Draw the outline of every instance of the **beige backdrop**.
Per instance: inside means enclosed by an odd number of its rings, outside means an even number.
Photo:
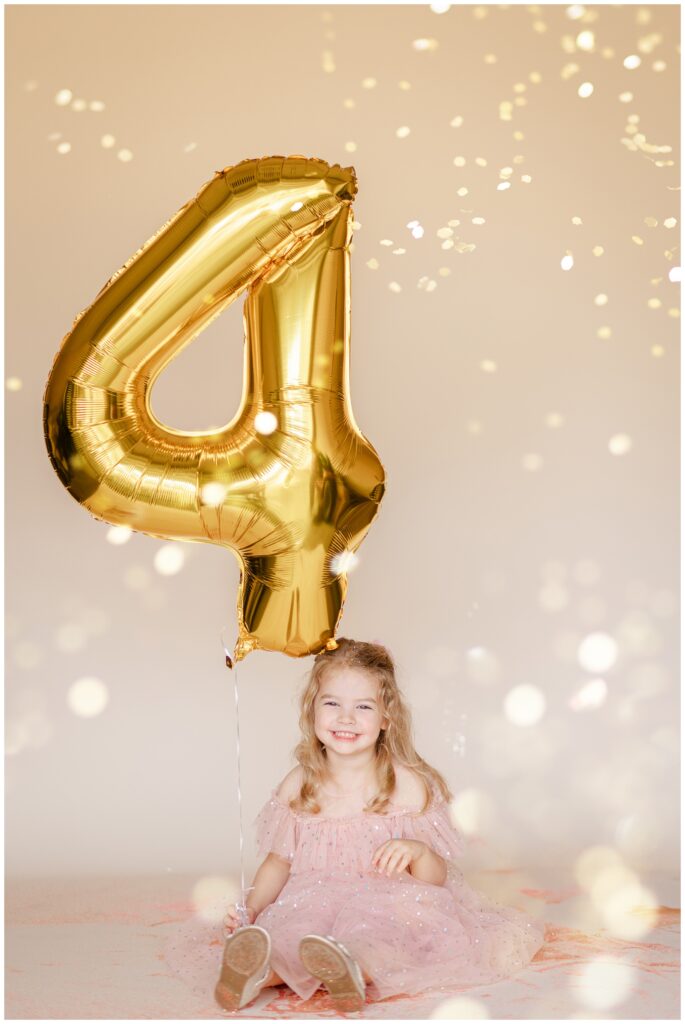
[[[224,668],[219,631],[234,637],[238,567],[230,551],[188,544],[168,553],[161,542],[138,534],[123,545],[70,498],[51,469],[42,439],[41,393],[60,340],[111,274],[220,168],[250,156],[299,153],[354,165],[359,177],[352,277],[351,397],[357,421],[387,466],[387,494],[350,581],[341,634],[388,644],[414,712],[418,749],[449,778],[472,865],[572,863],[587,846],[610,845],[636,870],[675,868],[678,860],[679,251],[679,11],[677,6],[462,6],[440,14],[425,6],[10,6],[6,8],[7,867],[10,874],[195,872],[236,876],[239,865],[233,675]],[[310,663],[257,652],[239,666],[241,771],[248,868],[252,867],[251,821],[286,769],[297,737],[296,694]],[[153,410],[172,426],[193,430],[228,421],[238,403],[242,374],[240,301],[169,367],[154,391]]]

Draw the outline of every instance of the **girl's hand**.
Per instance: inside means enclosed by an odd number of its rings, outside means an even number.
[[[420,841],[403,839],[392,839],[379,846],[372,858],[371,865],[378,871],[391,877],[394,872],[400,873],[419,859],[427,849],[426,844]]]
[[[238,928],[243,926],[243,922],[240,914],[235,904],[230,904],[223,921],[224,932],[226,936],[230,935]],[[253,924],[257,916],[254,908],[247,906],[247,912],[248,924]]]

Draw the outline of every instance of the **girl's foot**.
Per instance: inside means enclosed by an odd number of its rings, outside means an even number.
[[[321,980],[329,993],[337,1009],[344,1012],[353,1012],[361,1009],[365,1003],[365,983],[360,969],[346,948],[331,936],[307,935],[299,943],[299,953],[301,961],[310,974]]]
[[[221,975],[215,989],[215,998],[221,1007],[230,1011],[238,1010],[255,998],[271,973],[269,960],[271,949],[270,934],[264,929],[257,926],[248,926],[237,930],[227,939],[224,950]]]

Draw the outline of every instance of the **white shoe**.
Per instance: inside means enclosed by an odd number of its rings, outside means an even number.
[[[304,937],[299,943],[299,953],[301,961],[310,974],[322,981],[337,1009],[346,1012],[353,1012],[361,1009],[365,1004],[365,983],[361,970],[344,945],[331,936],[323,936],[312,934]]]
[[[256,997],[270,973],[271,938],[268,932],[261,927],[253,925],[237,929],[227,940],[224,949],[221,975],[215,989],[215,1000],[225,1009],[232,1011],[240,1009]]]

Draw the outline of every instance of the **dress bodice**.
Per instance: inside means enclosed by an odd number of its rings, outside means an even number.
[[[392,838],[416,839],[423,842],[448,862],[452,861],[463,853],[464,841],[451,822],[447,802],[438,794],[433,792],[431,806],[425,811],[396,807],[384,814],[361,812],[346,816],[314,815],[292,810],[274,791],[255,820],[258,854],[260,858],[272,852],[291,862],[291,874],[307,871],[372,871],[371,859],[378,846]]]

